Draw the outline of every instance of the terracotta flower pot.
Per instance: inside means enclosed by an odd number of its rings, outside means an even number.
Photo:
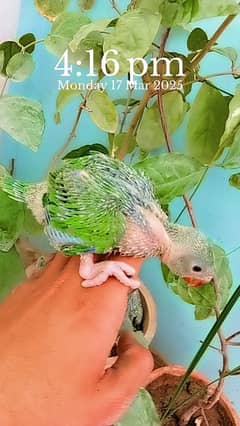
[[[150,292],[146,286],[142,283],[141,282],[140,293],[141,297],[143,306],[144,313],[143,328],[143,332],[145,339],[148,343],[149,344],[151,343],[155,335],[157,326],[157,317],[156,306],[153,298]],[[109,368],[117,361],[118,357],[114,356],[115,357],[109,357],[105,368]]]
[[[149,390],[152,394],[153,398],[156,402],[154,395],[154,387],[158,386],[162,384],[162,386],[166,386],[167,380],[168,382],[167,376],[181,377],[185,374],[186,370],[184,367],[176,365],[168,365],[170,366],[161,367],[156,370],[156,375],[157,379],[149,386]],[[234,409],[232,405],[228,399],[223,395],[217,403],[223,411],[227,419],[227,423],[222,423],[226,426],[240,426],[240,418]],[[210,381],[205,376],[198,372],[192,372],[191,378],[200,384],[202,384],[205,386],[209,385]]]

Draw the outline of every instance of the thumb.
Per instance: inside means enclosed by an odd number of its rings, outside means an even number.
[[[125,412],[135,397],[140,388],[146,386],[149,381],[149,378],[154,366],[153,358],[149,350],[148,350],[135,341],[133,333],[124,332],[120,338],[118,348],[119,352],[119,356],[118,360],[111,369],[107,370],[98,387],[99,394],[102,396],[100,404],[103,410],[108,414],[109,424],[115,423]]]

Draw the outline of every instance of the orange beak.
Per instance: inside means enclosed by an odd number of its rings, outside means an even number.
[[[205,280],[202,280],[190,277],[183,277],[183,278],[190,286],[191,287],[195,288],[199,287],[208,283],[210,281],[206,282]]]

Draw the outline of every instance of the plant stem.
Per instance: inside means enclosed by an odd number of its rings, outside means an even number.
[[[110,0],[110,2],[112,6],[113,9],[120,15],[121,15],[121,12],[118,7],[115,0]]]
[[[175,392],[174,393],[170,402],[166,410],[161,419],[161,425],[165,418],[166,419],[174,406],[174,404],[179,395],[180,395],[185,384],[188,380],[191,374],[194,370],[205,353],[212,341],[216,335],[229,314],[237,302],[240,297],[240,285],[239,285],[229,300],[227,304],[214,324],[210,330],[203,343],[200,347],[190,364],[185,374],[180,381]]]
[[[6,77],[3,83],[3,85],[0,93],[0,97],[2,97],[3,96],[9,79],[9,77]]]
[[[80,104],[78,108],[77,114],[71,131],[66,141],[60,149],[59,151],[54,157],[52,161],[48,170],[48,173],[55,168],[58,162],[62,157],[66,150],[69,146],[74,138],[76,137],[76,133],[79,123],[82,113],[86,106],[87,99],[88,93]]]
[[[171,153],[173,152],[173,148],[167,122],[167,118],[165,113],[163,99],[163,91],[160,89],[157,96],[158,100],[158,105],[161,123],[165,140],[168,152]],[[196,228],[197,226],[192,206],[190,201],[187,195],[183,195],[184,203],[185,201],[185,206],[188,211],[189,215],[192,225]],[[166,44],[171,30],[170,28],[167,28],[165,32],[163,33],[160,45],[159,52],[159,57],[163,57],[165,49]]]
[[[127,116],[129,113],[129,106],[131,99],[132,94],[134,90],[134,88],[130,88],[128,91],[128,96],[127,100],[123,114],[123,117],[121,123],[120,129],[120,133],[122,133],[127,117]]]
[[[236,15],[229,15],[223,22],[209,40],[205,47],[198,53],[192,61],[191,64],[192,68],[195,69],[204,57],[207,55],[218,39],[226,29],[232,22],[235,19]]]
[[[120,157],[117,159],[123,160],[128,151],[128,149],[129,143],[132,137],[140,119],[148,102],[152,95],[151,89],[150,91],[146,91],[142,99],[139,104],[137,109],[132,119],[127,133],[125,139],[123,143],[125,148],[122,151]]]
[[[36,40],[32,42],[25,46],[22,46],[21,44],[22,50],[24,53],[28,48],[37,44],[39,44],[45,42],[45,39],[38,39],[40,40]]]

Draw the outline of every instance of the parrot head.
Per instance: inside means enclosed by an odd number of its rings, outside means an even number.
[[[215,274],[214,262],[211,242],[204,235],[194,228],[177,225],[169,224],[167,231],[169,239],[169,247],[163,255],[161,260],[168,266],[171,272],[185,280],[191,287],[198,287],[208,283],[212,280]]]

